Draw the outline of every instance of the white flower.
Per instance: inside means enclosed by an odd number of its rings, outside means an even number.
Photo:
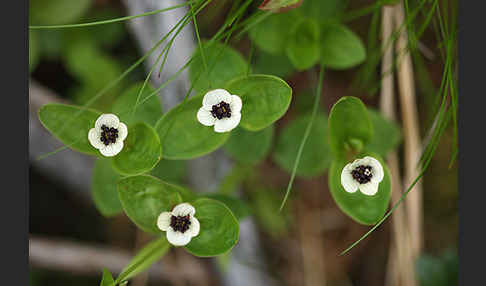
[[[341,175],[341,183],[346,192],[353,193],[359,189],[363,194],[371,196],[376,194],[378,190],[379,183],[383,180],[384,174],[383,168],[379,161],[372,157],[368,156],[361,159],[358,159],[351,163],[348,163],[343,169]]]
[[[126,138],[128,134],[128,130],[126,125],[118,120],[120,119],[116,115],[112,114],[103,114],[95,121],[95,127],[89,130],[88,137],[89,141],[93,147],[99,150],[102,155],[109,157],[117,155],[122,149],[124,145],[123,142]]]
[[[205,95],[202,102],[202,106],[197,113],[197,118],[200,123],[206,126],[214,126],[214,131],[219,133],[231,131],[233,129],[238,125],[241,119],[241,114],[242,102],[239,96],[230,94],[229,92],[223,89],[216,89],[208,92]]]
[[[167,240],[172,244],[176,246],[183,246],[189,243],[191,239],[199,234],[200,229],[200,225],[198,220],[194,216],[195,212],[195,208],[188,203],[181,203],[173,208],[172,212],[162,212],[159,216],[157,221],[157,225],[159,229],[166,232]]]

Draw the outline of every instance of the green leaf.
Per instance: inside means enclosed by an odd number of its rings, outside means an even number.
[[[255,169],[253,165],[239,164],[235,164],[227,174],[223,178],[220,183],[218,188],[218,192],[225,194],[234,194],[244,181],[251,180],[255,175]]]
[[[97,111],[89,109],[85,109],[75,118],[72,116],[82,110],[80,107],[62,104],[46,104],[39,109],[39,118],[44,127],[47,129],[64,144],[77,151],[89,154],[96,155],[100,152],[91,145],[88,139],[88,133],[90,129],[94,127],[95,122],[101,113]]]
[[[381,157],[378,155],[371,153],[365,153],[357,157],[362,158],[367,155],[371,156],[379,160],[384,170],[384,179],[380,182],[378,192],[372,196],[365,195],[359,190],[353,193],[349,193],[345,191],[341,184],[341,173],[346,164],[351,163],[342,158],[336,158],[331,165],[328,182],[331,194],[336,203],[342,211],[358,223],[368,225],[372,225],[378,222],[384,215],[388,207],[391,195],[391,177],[388,169]]]
[[[120,120],[126,124],[129,125],[140,122],[144,122],[153,127],[157,121],[162,115],[162,110],[159,97],[153,96],[145,100],[155,89],[148,83],[145,87],[138,101],[139,104],[144,102],[136,108],[136,112],[133,114],[133,109],[137,101],[138,95],[143,85],[143,81],[138,83],[134,84],[130,87],[117,98],[113,104],[112,108],[112,112],[119,115]]]
[[[162,117],[157,123],[155,128],[162,143],[162,154],[163,158],[173,160],[184,160],[191,159],[205,155],[214,151],[226,142],[230,134],[229,132],[223,133],[216,133],[213,126],[204,126],[198,121],[196,116],[197,112],[202,105],[203,95],[190,98],[183,106],[183,103],[173,108]]]
[[[341,155],[355,144],[365,145],[370,141],[373,135],[373,126],[369,115],[365,106],[360,99],[353,97],[342,97],[332,108],[329,117],[329,123],[330,145],[334,154]]]
[[[309,178],[321,175],[331,164],[333,157],[328,141],[328,121],[324,113],[320,112],[316,115],[307,141],[302,152],[299,164],[297,168],[296,175]],[[298,151],[300,143],[311,118],[311,113],[298,117],[284,127],[279,136],[273,154],[273,159],[278,166],[290,173],[292,172]]]
[[[47,29],[45,30],[35,30],[35,32],[38,36],[38,42],[40,53],[40,58],[45,58],[49,60],[59,60],[63,53],[66,46],[65,41],[67,31],[62,31],[51,29]]]
[[[274,126],[272,125],[262,130],[255,132],[248,131],[242,128],[238,128],[233,131],[229,139],[223,147],[224,149],[231,157],[239,162],[246,164],[256,164],[263,160],[269,153],[274,133]]]
[[[82,31],[85,31],[96,41],[99,46],[106,48],[113,48],[117,47],[124,38],[128,35],[127,30],[125,25],[119,24],[108,24],[104,25],[98,25],[90,27],[83,27]],[[90,11],[90,12],[87,16],[83,18],[82,22],[91,22],[107,20],[118,18],[125,16],[121,10],[113,6],[108,5],[104,5]]]
[[[458,285],[458,260],[457,251],[450,249],[448,249],[438,257],[427,254],[423,254],[417,259],[416,268],[416,272],[421,286],[447,286]]]
[[[183,202],[191,202],[198,198],[196,193],[195,193],[187,187],[185,186],[176,185],[178,186],[178,190],[177,190]]]
[[[249,194],[251,201],[252,211],[262,231],[269,234],[274,238],[277,239],[283,236],[289,228],[289,214],[287,210],[291,209],[290,207],[284,208],[281,213],[279,210],[281,202],[280,190],[277,190],[265,188],[259,188],[251,191]],[[292,203],[290,200],[288,204]]]
[[[154,129],[145,123],[136,123],[138,124],[128,126],[128,135],[124,142],[124,146],[121,152],[113,158],[113,167],[120,173],[126,175],[133,175],[145,173],[153,169],[159,161],[161,157],[161,143]]]
[[[370,141],[365,147],[365,150],[377,153],[385,158],[389,152],[396,148],[399,144],[401,140],[401,131],[399,127],[395,122],[385,118],[376,110],[372,109],[368,109],[369,114],[373,125],[373,136]]]
[[[219,201],[223,203],[230,209],[237,219],[239,221],[244,218],[250,215],[250,209],[248,205],[241,199],[226,195],[217,193],[212,193],[210,194],[206,194],[201,196]]]
[[[294,97],[295,99],[293,103],[292,102],[292,106],[297,114],[302,114],[309,113],[311,112],[314,105],[315,99],[315,90],[306,89],[304,90],[300,90],[298,95]]]
[[[66,67],[71,74],[79,78],[81,82],[99,89],[104,88],[107,83],[117,78],[123,71],[119,63],[109,55],[104,53],[96,44],[94,40],[86,34],[70,34],[65,41],[68,41],[64,56],[65,58]]]
[[[366,50],[360,38],[353,32],[343,25],[326,25],[323,29],[321,36],[321,63],[325,66],[329,68],[338,70],[351,68],[362,63],[366,58]]]
[[[170,246],[164,234],[164,236],[153,241],[149,243],[141,250],[138,253],[124,269],[120,275],[116,278],[116,283],[124,282],[142,272],[146,270],[154,263],[158,260],[169,250]]]
[[[290,104],[292,97],[292,90],[288,84],[278,77],[267,75],[250,75],[233,79],[226,85],[226,89],[232,94],[237,95],[241,98],[243,104],[241,114],[241,120],[240,125],[244,128],[251,131],[258,131],[267,127],[282,117],[286,112]]]
[[[82,84],[79,86],[74,86],[68,89],[66,93],[69,98],[76,104],[81,106],[85,105],[101,90],[91,85]],[[109,92],[98,98],[92,103],[90,103],[91,108],[101,111],[103,113],[112,113],[110,107],[116,95],[114,92]]]
[[[293,25],[298,18],[296,13],[291,12],[279,14],[274,14],[267,17],[249,30],[249,38],[255,43],[257,47],[266,52],[272,54],[284,54],[286,45],[287,45],[288,31]]]
[[[304,70],[310,68],[318,62],[320,55],[319,35],[320,33],[318,23],[309,18],[300,21],[295,24],[290,31],[289,38],[286,49],[286,53],[292,63],[297,70]]]
[[[164,181],[175,183],[181,183],[185,180],[187,166],[186,165],[186,161],[178,160],[169,160],[161,159],[155,168],[151,170],[151,175],[152,175]]]
[[[117,183],[121,176],[113,170],[110,159],[99,158],[96,161],[93,169],[91,189],[92,194],[95,205],[102,215],[109,217],[117,214],[123,211],[119,198],[118,199]]]
[[[216,200],[205,198],[196,199],[192,204],[196,210],[195,217],[200,221],[200,231],[199,235],[193,238],[190,243],[185,246],[188,251],[194,255],[202,257],[207,257],[219,255],[227,252],[236,245],[239,235],[239,225],[237,220],[229,208],[224,204]]]
[[[103,271],[102,282],[101,280],[100,286],[114,286],[115,284],[114,278],[113,277],[111,273],[105,268]]]
[[[203,52],[207,66],[207,71],[199,49],[195,51],[193,60],[189,69],[189,76],[196,92],[206,92],[212,89],[221,88],[228,81],[236,77],[246,74],[248,67],[247,63],[240,53],[229,46],[216,42],[211,44],[205,43],[203,45]]]
[[[81,17],[91,6],[93,0],[75,0],[77,1],[69,0],[29,0],[30,25],[59,25],[71,23],[81,18]]]
[[[39,56],[40,52],[39,49],[38,36],[36,32],[34,31],[30,31],[29,29],[29,72],[32,72],[35,68],[36,67],[38,62],[39,62]]]
[[[216,261],[219,268],[222,272],[224,272],[228,271],[228,268],[232,259],[232,253],[230,252],[226,252],[228,253],[225,253],[216,257]],[[33,286],[35,285],[30,285]]]
[[[295,70],[293,65],[285,54],[279,55],[275,55],[271,54],[261,51],[255,53],[254,60],[253,69],[254,73],[259,74],[266,74],[273,75],[279,77],[284,78],[290,75]]]
[[[106,87],[107,83],[114,81],[121,75],[123,71],[119,62],[99,48],[91,35],[83,33],[69,33],[63,40],[66,45],[62,49],[65,66],[71,75],[75,77],[78,84],[74,85],[70,90],[69,95],[75,103],[83,105],[92,99],[98,92]],[[123,80],[101,97],[95,100],[90,106],[107,113],[110,112],[113,101],[122,89],[124,84]]]
[[[339,16],[344,12],[348,4],[349,0],[304,0],[301,6],[296,10],[305,17],[309,17],[316,20],[321,23],[326,23],[336,21]]]
[[[165,211],[170,211],[173,207],[181,202],[181,198],[179,194],[180,187],[162,181],[154,177],[147,175],[141,175],[124,178],[120,180],[118,184],[119,197],[124,210],[127,215],[138,227],[147,232],[161,233],[156,224],[158,216]]]

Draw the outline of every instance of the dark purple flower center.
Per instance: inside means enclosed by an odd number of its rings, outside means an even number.
[[[221,101],[221,102],[217,104],[212,106],[212,108],[211,113],[214,118],[221,119],[225,117],[230,118],[231,116],[231,109],[229,104],[223,101]]]
[[[174,231],[179,231],[182,233],[183,233],[188,230],[191,223],[190,219],[190,215],[182,216],[174,216],[174,214],[171,218],[170,226],[172,227]]]
[[[112,127],[110,128],[105,125],[102,125],[101,127],[101,131],[102,129],[100,140],[105,144],[103,145],[108,145],[111,143],[115,143],[117,138],[118,138],[118,129]]]
[[[357,167],[351,172],[352,176],[355,180],[361,184],[363,184],[368,183],[371,179],[373,175],[372,172],[372,168],[371,166],[367,166],[361,165]]]

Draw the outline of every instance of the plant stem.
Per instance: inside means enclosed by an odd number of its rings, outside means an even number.
[[[408,41],[406,29],[399,36],[395,48],[397,59],[400,63],[397,72],[399,92],[399,96],[401,108],[401,116],[403,124],[404,140],[404,158],[405,162],[404,181],[405,186],[408,186],[419,174],[418,164],[422,150],[421,146],[418,119],[418,113],[416,108],[414,76],[411,56],[407,48]],[[421,251],[423,238],[422,223],[423,216],[422,205],[422,185],[419,180],[412,191],[406,198],[407,214],[411,236],[412,244],[412,254],[413,258],[417,258]],[[400,27],[404,21],[405,16],[403,4],[397,4],[394,9],[395,27]]]
[[[319,103],[321,95],[322,85],[323,80],[324,76],[324,68],[323,64],[320,67],[319,79],[318,84],[316,91],[314,103],[312,112],[312,116],[310,121],[306,128],[303,138],[299,147],[289,182],[287,188],[284,198],[278,211],[282,211],[283,207],[284,207],[290,193],[296,173],[301,156],[306,142],[309,135],[316,115],[319,108]]]

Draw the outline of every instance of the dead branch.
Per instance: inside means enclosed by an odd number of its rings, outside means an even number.
[[[392,218],[392,241],[389,253],[387,277],[387,285],[395,285],[412,286],[416,285],[414,266],[414,261],[410,251],[411,247],[410,235],[404,207],[395,209]],[[380,101],[380,108],[386,118],[392,120],[396,120],[394,87],[393,56],[393,51],[392,47],[386,45],[387,40],[391,37],[393,30],[393,19],[394,7],[386,6],[382,8],[382,29],[383,39],[382,46],[384,54],[382,61],[382,81]],[[395,205],[398,201],[403,193],[400,173],[398,156],[396,151],[392,151],[387,158],[387,162],[392,178],[392,192],[391,205]]]
[[[128,251],[111,247],[104,245],[86,244],[62,239],[55,239],[31,235],[29,239],[29,266],[58,271],[63,271],[77,275],[93,275],[101,277],[102,273],[102,269],[106,268],[115,275],[119,274],[122,270],[131,260],[132,256]],[[183,275],[182,272],[167,274],[160,263],[157,263],[149,270],[151,277],[157,280],[168,280],[171,275]]]
[[[404,189],[407,189],[419,175],[419,162],[422,151],[418,119],[418,113],[416,105],[414,75],[411,56],[407,48],[408,44],[408,36],[405,28],[397,40],[395,49],[398,65],[397,73],[401,111],[401,116],[403,125],[404,139],[404,159],[405,163],[404,172]],[[423,232],[422,225],[423,221],[422,198],[422,184],[419,180],[410,193],[406,197],[406,203],[410,233],[411,234],[413,258],[416,259],[419,255],[421,251],[423,242]],[[396,30],[405,23],[403,3],[399,3],[394,7],[395,25]]]

